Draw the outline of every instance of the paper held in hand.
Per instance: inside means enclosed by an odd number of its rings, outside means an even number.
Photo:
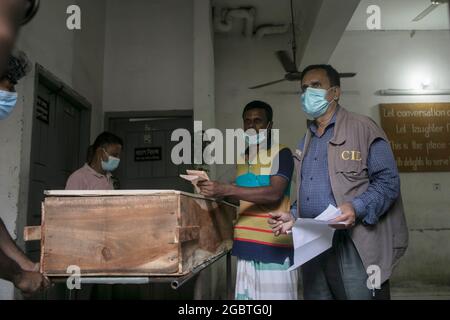
[[[289,272],[295,269],[329,249],[332,245],[333,236],[335,231],[331,226],[331,221],[341,215],[341,210],[330,204],[326,210],[314,219],[300,218],[298,219],[292,229],[293,240],[294,244],[294,264],[289,268]],[[337,224],[345,224],[343,221]]]
[[[194,185],[196,193],[200,193],[200,189],[197,187],[197,183],[200,181],[208,181],[210,180],[206,172],[205,171],[191,170],[187,170],[186,169],[187,175],[180,174],[180,177],[186,180],[191,182]]]

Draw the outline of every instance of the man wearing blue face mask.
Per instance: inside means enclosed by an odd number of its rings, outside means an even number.
[[[96,139],[93,145],[89,147],[87,163],[81,168],[74,172],[67,181],[66,186],[66,190],[113,190],[114,188],[112,176],[112,172],[116,170],[120,163],[120,156],[123,145],[122,139],[111,133],[107,132],[103,132]]]
[[[87,153],[87,157],[85,165],[71,174],[66,183],[65,190],[111,190],[115,189],[112,173],[117,169],[120,163],[120,157],[123,146],[123,140],[119,137],[109,132],[102,132],[95,140],[93,145],[89,146]],[[110,288],[99,285],[83,287],[84,297],[92,299],[102,299],[106,297],[112,298],[112,292]]]
[[[29,61],[25,53],[21,51],[18,51],[10,56],[5,72],[0,79],[0,120],[3,120],[9,117],[9,116],[13,111],[16,105],[18,97],[15,87],[20,79],[26,76],[31,70],[31,66]]]
[[[372,119],[349,112],[338,103],[341,94],[339,73],[330,65],[312,65],[303,70],[301,85],[302,92],[301,101],[302,107],[307,116],[312,119],[305,136],[301,141],[293,158],[296,163],[298,187],[297,192],[297,201],[293,206],[290,213],[276,212],[269,221],[275,234],[283,234],[292,228],[296,218],[315,218],[331,204],[339,208],[343,214],[332,222],[344,222],[344,225],[333,225],[337,230],[334,235],[332,248],[304,264],[301,268],[303,279],[305,299],[390,299],[389,279],[395,266],[408,246],[408,232],[400,192],[400,180],[395,160],[386,135]],[[374,284],[368,280],[368,274],[371,269],[380,271],[375,274],[379,281]]]
[[[3,90],[3,88],[0,84],[0,120],[3,120],[7,118],[12,112],[17,102],[17,97],[18,97],[16,92],[14,92]]]

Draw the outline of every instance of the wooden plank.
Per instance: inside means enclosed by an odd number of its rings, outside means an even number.
[[[231,249],[233,238],[233,229],[234,223],[237,217],[237,207],[224,203],[218,203],[214,201],[182,195],[180,198],[180,208],[179,217],[182,227],[193,225],[198,225],[200,229],[200,237],[194,241],[185,242],[180,244],[181,256],[180,267],[184,272],[188,272],[205,261],[223,252]]]
[[[188,227],[177,227],[178,230],[177,235],[178,235],[176,241],[179,242],[183,242],[195,240],[199,239],[200,235],[200,227],[198,226],[190,226]]]
[[[24,237],[24,241],[32,241],[41,240],[41,226],[35,226],[31,227],[25,227],[23,237]]]
[[[162,195],[166,195],[171,194],[177,195],[181,194],[181,191],[171,190],[48,190],[44,191],[45,195],[50,196],[55,196],[59,197],[66,196],[124,196]]]
[[[40,262],[40,271],[43,275],[44,271],[46,262],[44,258],[45,246],[45,215],[46,217],[45,210],[45,202],[44,200],[41,204],[41,220],[42,218],[41,227],[41,243]]]
[[[184,195],[189,197],[208,200],[217,201],[216,199],[210,198],[204,196],[199,194],[195,194],[182,191],[174,190],[45,190],[44,193],[46,196],[57,197],[74,197],[103,196],[126,196],[163,195],[171,194],[178,195]],[[235,205],[228,203],[224,201],[219,202],[225,203],[231,206]]]
[[[136,276],[177,274],[179,270],[178,265],[178,246],[175,242],[177,222],[177,194],[167,194],[161,196],[75,197],[51,197],[45,199],[45,217],[43,249],[43,270],[45,274],[55,276],[66,275],[67,267],[71,265],[79,266],[83,275],[131,275]]]

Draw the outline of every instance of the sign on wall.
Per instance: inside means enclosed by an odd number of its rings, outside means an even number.
[[[134,154],[135,152],[135,161],[138,162],[154,161],[158,161],[162,160],[162,147],[150,147],[146,148],[136,148]]]
[[[398,165],[399,171],[404,172],[437,172],[450,171],[450,103],[416,103],[412,104],[380,104],[381,124],[389,139]]]

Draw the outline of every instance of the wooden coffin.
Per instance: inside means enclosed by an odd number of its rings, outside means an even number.
[[[233,234],[233,227],[237,214],[237,208],[231,204],[220,202],[197,195],[176,191],[135,191],[47,191],[42,207],[42,223],[40,227],[26,227],[25,232],[25,240],[41,240],[41,272],[48,276],[68,276],[67,268],[73,265],[79,267],[83,276],[180,276],[188,273],[197,266],[218,255],[231,249]]]

